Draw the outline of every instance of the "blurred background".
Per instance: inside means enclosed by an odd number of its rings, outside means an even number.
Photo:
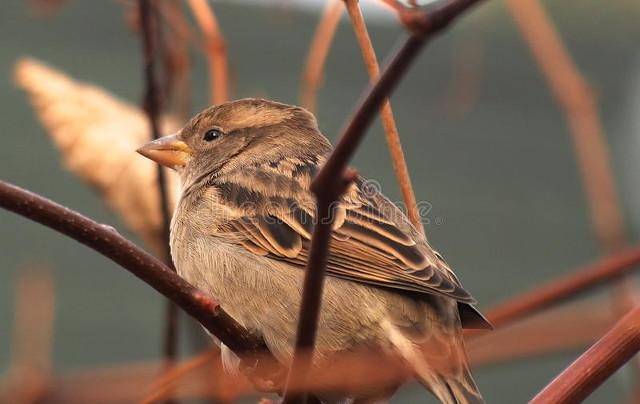
[[[432,244],[441,251],[483,309],[603,256],[593,229],[567,122],[503,1],[494,0],[477,7],[426,48],[391,99],[417,197],[431,205],[425,230]],[[21,0],[0,1],[0,130],[3,140],[0,149],[0,178],[41,194],[114,227],[134,238],[91,189],[62,167],[60,155],[44,131],[26,97],[13,83],[13,64],[22,56],[33,56],[76,78],[97,85],[134,104],[140,104],[143,88],[139,37],[125,26],[122,5],[115,1],[90,2],[71,0],[50,16],[34,10],[32,3]],[[16,279],[23,268],[43,265],[52,269],[56,295],[53,364],[56,372],[135,361],[160,359],[165,304],[156,292],[108,260],[69,239],[5,211],[0,211],[0,371],[6,371],[10,360]],[[612,163],[630,243],[637,241],[640,207],[640,51],[640,4],[636,1],[569,0],[561,2],[543,1],[577,66],[592,86],[612,156]],[[323,2],[281,1],[213,2],[228,46],[233,98],[257,96],[298,104],[301,73]],[[321,129],[333,141],[368,80],[352,30],[345,14],[329,54],[316,112]],[[502,361],[473,371],[488,403],[521,403],[532,397],[584,349],[571,349],[534,357]],[[352,164],[364,175],[379,180],[384,194],[401,202],[380,124],[375,124]],[[363,1],[370,34],[381,59],[405,33],[391,12]],[[623,368],[588,400],[594,403],[617,402],[628,395],[635,374]],[[192,112],[208,106],[206,61],[200,53],[193,53]],[[398,403],[424,400],[425,394],[419,386],[409,385],[393,398]],[[186,351],[190,338],[180,338]]]

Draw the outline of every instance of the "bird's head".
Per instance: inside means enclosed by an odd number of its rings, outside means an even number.
[[[261,99],[242,99],[210,107],[194,116],[178,133],[149,142],[137,150],[142,155],[160,164],[177,170],[183,178],[199,178],[205,175],[229,171],[255,164],[267,164],[288,157],[303,157],[325,155],[330,151],[330,145],[326,138],[320,133],[314,116],[303,108]]]

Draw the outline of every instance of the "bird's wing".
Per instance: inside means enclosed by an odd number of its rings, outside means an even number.
[[[358,179],[335,210],[332,237],[327,265],[327,273],[332,276],[381,287],[421,293],[438,294],[450,297],[462,303],[474,304],[475,300],[461,285],[442,257],[429,246],[426,241],[408,222],[404,214],[373,187],[368,187],[364,180]],[[211,190],[226,208],[228,216],[215,230],[216,235],[235,242],[255,254],[287,262],[302,269],[306,266],[315,219],[315,201],[308,189],[308,180],[286,176],[263,175],[258,172],[252,174],[245,170],[240,178],[253,178],[252,182],[243,184],[242,180],[214,183]],[[300,175],[306,174],[303,170],[298,170]]]

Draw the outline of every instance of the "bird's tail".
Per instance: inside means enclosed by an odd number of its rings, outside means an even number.
[[[428,388],[439,398],[441,402],[448,404],[478,404],[485,403],[475,383],[466,363],[461,372],[455,375],[451,375],[435,374],[435,380],[426,381],[421,378],[420,382]]]
[[[439,343],[432,338],[425,344],[423,349],[418,345],[403,335],[401,331],[389,324],[388,332],[390,339],[395,348],[414,370],[418,381],[428,389],[444,404],[483,404],[484,400],[474,380],[469,367],[462,337],[460,332],[455,332],[447,338]]]

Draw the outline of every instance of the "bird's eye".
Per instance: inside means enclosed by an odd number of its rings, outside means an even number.
[[[223,132],[219,129],[210,129],[205,132],[203,138],[205,141],[210,142],[222,136]]]

